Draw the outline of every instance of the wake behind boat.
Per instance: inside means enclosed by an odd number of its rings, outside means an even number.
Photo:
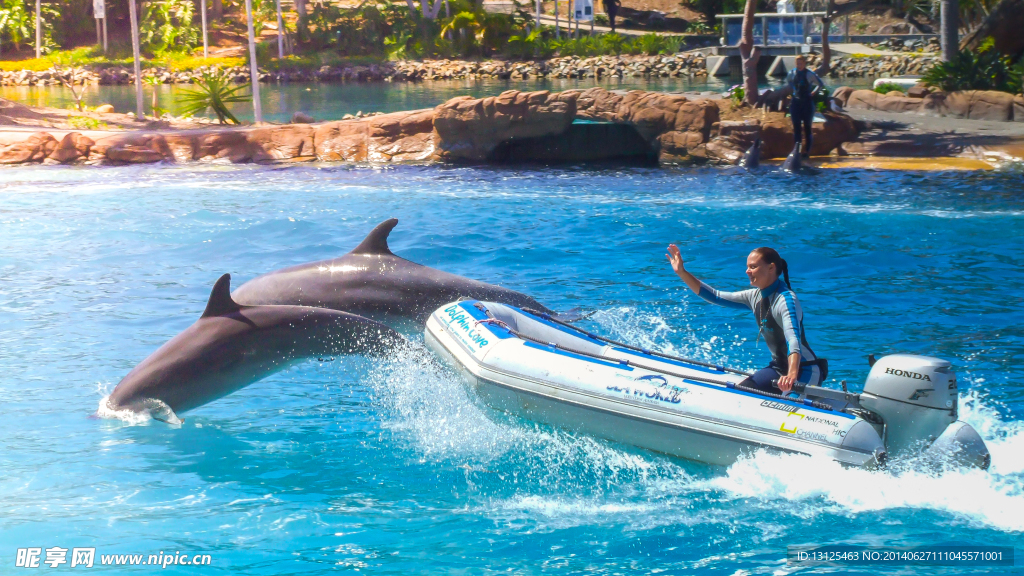
[[[487,405],[541,422],[696,461],[726,465],[758,447],[829,458],[850,466],[869,467],[884,465],[889,453],[924,452],[931,456],[987,468],[991,457],[976,430],[957,420],[957,381],[948,361],[921,356],[891,355],[875,361],[861,395],[807,385],[797,399],[742,387],[746,372],[643,350],[591,334],[545,315],[491,302],[463,301],[442,306],[427,319],[425,342],[439,356],[458,368],[467,384]]]

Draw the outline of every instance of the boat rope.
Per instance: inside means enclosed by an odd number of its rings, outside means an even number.
[[[514,336],[526,341],[583,356],[609,362],[616,362],[621,365],[633,367],[686,380],[713,384],[747,393],[754,394],[791,402],[798,402],[808,406],[830,411],[834,410],[833,406],[810,399],[797,400],[789,398],[784,395],[758,389],[727,381],[674,372],[660,367],[652,366],[626,359],[610,358],[606,356],[534,338],[520,333],[492,315],[485,307],[480,304],[476,307],[488,315],[488,319],[480,320],[476,323],[494,323],[501,326]],[[532,310],[523,310],[533,314]],[[743,372],[733,371],[743,375]]]
[[[642,353],[648,355],[684,362],[698,366],[715,369],[721,371],[747,376],[751,376],[753,373],[739,370],[682,357],[667,354],[634,346],[607,338],[587,331],[581,328],[557,319],[545,313],[529,308],[522,308],[523,311],[573,330],[592,338],[606,343]]]

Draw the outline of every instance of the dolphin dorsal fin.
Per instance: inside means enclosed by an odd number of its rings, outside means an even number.
[[[237,304],[231,297],[230,290],[230,274],[224,274],[218,279],[213,288],[206,308],[201,318],[213,317],[235,312],[241,309],[241,305]]]
[[[357,247],[350,252],[352,254],[380,254],[393,255],[389,248],[387,240],[389,235],[392,230],[398,223],[398,219],[392,218],[381,223],[375,227]]]

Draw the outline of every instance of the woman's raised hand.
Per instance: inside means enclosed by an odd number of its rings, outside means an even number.
[[[668,252],[666,256],[674,271],[679,274],[685,271],[684,264],[679,248],[674,244],[670,244],[668,247]]]

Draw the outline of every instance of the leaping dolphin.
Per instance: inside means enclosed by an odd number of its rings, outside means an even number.
[[[755,140],[753,144],[745,153],[741,159],[740,166],[747,168],[748,170],[759,168],[759,163],[761,148],[761,140],[758,136]]]
[[[175,419],[175,414],[203,405],[240,389],[303,358],[339,354],[381,354],[404,341],[398,333],[381,323],[345,312],[298,306],[244,306],[233,301],[230,294],[230,275],[224,274],[215,284],[203,315],[194,324],[152,353],[125,376],[109,396],[106,406],[109,410],[158,413],[169,409],[173,412],[166,419]]]
[[[236,301],[245,304],[286,304],[324,307],[384,319],[410,318],[422,321],[443,304],[462,298],[470,298],[529,308],[550,314],[554,314],[534,299],[522,293],[437,270],[404,259],[392,253],[388,245],[388,236],[399,220],[392,218],[381,223],[352,251],[339,258],[296,265],[259,276],[243,284],[232,294]]]

